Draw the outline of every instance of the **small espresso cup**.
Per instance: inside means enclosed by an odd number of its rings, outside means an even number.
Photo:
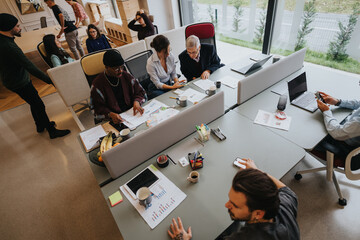
[[[143,206],[147,209],[149,207],[152,200],[151,192],[148,187],[141,187],[141,188],[137,190],[136,195],[137,199],[139,200],[139,204]]]
[[[216,92],[216,86],[212,86],[207,90],[204,92],[209,96],[211,96],[215,94]]]
[[[167,156],[165,155],[161,155],[157,157],[157,163],[160,168],[164,168],[164,167],[168,166],[169,162],[169,160]]]
[[[182,107],[186,107],[187,105],[187,97],[185,96],[181,96],[181,97],[176,99],[176,103]]]
[[[220,88],[221,86],[221,81],[217,81],[215,82],[216,88]]]
[[[200,175],[199,172],[195,171],[192,171],[187,178],[188,181],[192,183],[197,183]]]
[[[123,141],[124,141],[130,138],[130,129],[126,128],[120,131],[120,136],[122,137]]]

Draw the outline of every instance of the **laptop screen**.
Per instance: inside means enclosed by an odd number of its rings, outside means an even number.
[[[307,91],[306,77],[306,73],[305,72],[295,78],[289,82],[288,83],[288,88],[290,100],[290,102],[297,98],[299,96],[303,93]]]

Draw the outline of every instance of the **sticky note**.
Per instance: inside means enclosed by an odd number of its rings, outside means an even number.
[[[109,200],[112,207],[123,201],[123,198],[120,192],[121,191],[118,191],[114,193],[110,196],[109,195]]]

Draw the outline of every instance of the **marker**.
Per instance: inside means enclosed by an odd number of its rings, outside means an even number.
[[[171,157],[170,159],[170,156],[166,154],[166,155],[171,161],[174,165],[177,165],[176,162],[173,161]]]

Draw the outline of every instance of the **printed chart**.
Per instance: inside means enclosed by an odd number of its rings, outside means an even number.
[[[149,207],[147,208],[139,204],[138,200],[132,198],[124,187],[120,185],[120,189],[127,198],[143,218],[152,230],[167,216],[186,198],[186,194],[183,192],[153,165],[150,165],[148,168],[160,179],[156,183],[149,188],[152,194],[152,201]]]

